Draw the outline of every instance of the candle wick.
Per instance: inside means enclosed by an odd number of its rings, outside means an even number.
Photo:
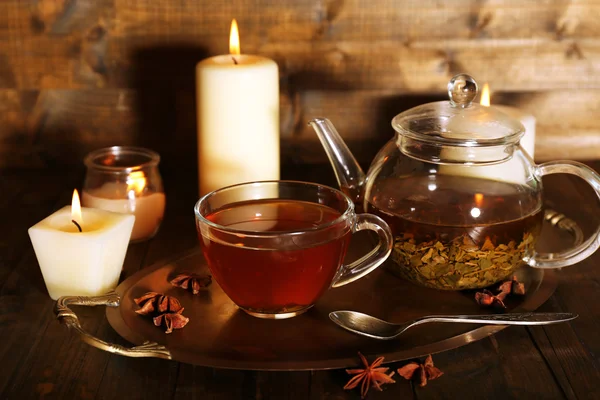
[[[232,56],[232,59],[235,65],[238,65],[238,62],[235,57]]]
[[[78,228],[79,232],[82,232],[82,229],[80,225],[74,220],[72,220],[72,223],[75,224],[76,227]]]

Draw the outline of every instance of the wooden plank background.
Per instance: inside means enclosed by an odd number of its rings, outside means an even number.
[[[378,148],[394,134],[388,121],[397,113],[423,102],[444,99],[447,80],[457,72],[469,72],[481,83],[489,82],[494,93],[493,102],[514,105],[533,113],[537,119],[537,161],[560,158],[600,159],[600,37],[600,0],[307,0],[257,1],[233,0],[1,0],[0,5],[0,167],[42,167],[78,164],[85,153],[100,146],[134,144],[158,149],[166,163],[196,165],[196,139],[194,65],[203,58],[227,52],[230,19],[237,18],[241,33],[242,52],[272,56],[280,65],[282,158],[284,163],[322,163],[326,157],[305,122],[318,115],[331,118],[363,164],[368,162]]]

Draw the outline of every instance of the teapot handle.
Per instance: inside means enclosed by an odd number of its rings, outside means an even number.
[[[553,253],[536,253],[523,259],[530,266],[538,268],[558,268],[568,266],[580,262],[594,253],[600,246],[600,226],[590,238],[570,249],[561,252]],[[541,164],[536,167],[535,173],[538,178],[547,175],[558,173],[563,173],[575,175],[583,179],[592,187],[600,199],[600,175],[584,164],[572,161],[554,161]]]

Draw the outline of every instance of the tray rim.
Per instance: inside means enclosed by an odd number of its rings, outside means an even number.
[[[297,371],[341,369],[356,366],[359,360],[358,355],[330,360],[290,361],[274,360],[259,360],[253,361],[228,360],[204,355],[198,352],[184,352],[178,349],[169,349],[173,360],[199,366],[215,368],[242,370],[271,371]],[[507,325],[483,325],[472,330],[438,341],[421,346],[397,351],[392,351],[376,355],[385,357],[385,364],[413,359],[458,348],[490,336],[508,327]],[[525,266],[521,268],[531,268],[541,274],[539,285],[536,289],[535,295],[530,297],[511,311],[516,312],[534,311],[548,300],[557,288],[558,280],[553,270],[532,268]],[[198,254],[202,257],[201,250],[198,246],[187,250],[177,255],[163,258],[131,275],[118,285],[115,292],[121,297],[136,283],[145,276],[173,262]],[[117,334],[126,340],[136,345],[142,345],[146,340],[142,335],[130,329],[121,316],[119,303],[119,307],[107,307],[105,314],[110,325]],[[372,356],[367,352],[362,352],[366,357]]]

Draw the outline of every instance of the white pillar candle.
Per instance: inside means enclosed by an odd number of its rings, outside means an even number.
[[[156,192],[147,194],[138,194],[132,190],[128,190],[127,183],[107,182],[99,188],[95,189],[86,190],[82,192],[82,202],[85,207],[96,208],[119,213],[127,213],[135,215],[135,222],[131,236],[131,241],[143,240],[154,236],[160,226],[163,218],[166,201],[165,194],[160,192]]]
[[[62,296],[71,295],[93,296],[105,294],[117,286],[135,219],[133,215],[115,213],[97,209],[81,208],[82,219],[77,220],[82,228],[81,233],[72,221],[72,206],[66,206],[29,228],[28,232],[50,297],[55,300]]]
[[[199,190],[201,195],[222,187],[237,183],[260,180],[278,180],[280,175],[279,166],[279,80],[277,64],[273,60],[260,56],[239,54],[239,47],[232,46],[231,55],[220,55],[203,60],[196,66],[197,94]]]

